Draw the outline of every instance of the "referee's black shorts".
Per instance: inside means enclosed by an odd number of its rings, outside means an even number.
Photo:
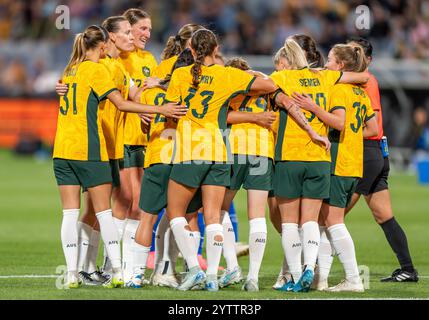
[[[383,157],[380,146],[380,141],[374,140],[364,140],[364,154],[363,177],[360,179],[355,192],[359,194],[364,196],[388,189],[388,177],[390,169],[389,161],[388,157],[386,158]]]

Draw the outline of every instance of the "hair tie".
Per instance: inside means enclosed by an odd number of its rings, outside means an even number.
[[[179,36],[178,33],[175,37],[175,41],[180,42],[181,40],[180,34]]]

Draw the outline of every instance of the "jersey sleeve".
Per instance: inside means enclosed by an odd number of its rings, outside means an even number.
[[[335,85],[331,90],[331,95],[330,99],[329,112],[332,112],[336,110],[341,109],[346,110],[346,101],[347,96],[345,91],[341,88],[341,85]]]
[[[371,75],[369,80],[367,84],[366,85],[365,90],[368,95],[372,105],[372,110],[380,112],[381,110],[380,96],[378,82],[375,76]]]
[[[328,70],[324,70],[319,72],[323,72],[325,82],[327,86],[333,86],[338,83],[342,75],[342,72],[340,71]]]
[[[275,104],[275,100],[278,94],[284,91],[281,88],[283,87],[284,79],[285,74],[275,71],[270,76],[270,77],[274,82],[278,89],[269,95],[269,100],[270,100],[272,105],[274,106]]]
[[[105,66],[101,64],[95,64],[94,67],[87,71],[86,76],[88,80],[90,86],[98,97],[99,101],[101,101],[107,98],[107,95],[113,91],[118,90],[112,80],[109,72]]]
[[[181,103],[180,84],[181,83],[180,78],[180,69],[178,69],[173,72],[166,94],[165,99],[165,103],[172,102]]]
[[[256,78],[256,77],[246,72],[236,68],[230,67],[226,67],[227,70],[225,80],[225,89],[230,90],[232,94],[244,94],[248,93],[252,85]]]

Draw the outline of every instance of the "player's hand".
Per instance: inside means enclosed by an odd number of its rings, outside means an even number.
[[[268,112],[255,113],[256,121],[256,122],[258,125],[268,129],[271,129],[272,124],[273,124],[277,117],[275,112],[270,111]]]
[[[58,83],[57,81],[55,89],[56,93],[60,96],[63,96],[67,94],[68,90],[68,85],[62,83],[62,80],[58,80]]]
[[[169,103],[163,105],[159,107],[159,113],[163,115],[168,118],[180,119],[183,116],[187,114],[188,109],[186,106],[175,104],[177,103]]]
[[[160,86],[159,85],[160,79],[156,77],[149,77],[145,79],[144,84],[143,86],[145,90],[148,89],[156,87]]]
[[[154,116],[151,114],[139,113],[138,115],[140,118],[143,124],[148,125],[150,124]]]
[[[304,93],[302,94],[300,94],[296,92],[295,91],[292,95],[292,98],[295,103],[296,104],[301,108],[310,112],[314,112],[315,108],[319,107],[312,101],[311,97]]]
[[[313,131],[311,131],[310,134],[310,136],[313,142],[317,144],[323,145],[327,153],[328,152],[329,152],[331,147],[331,143],[328,138],[329,137],[324,136],[320,136],[320,135]]]

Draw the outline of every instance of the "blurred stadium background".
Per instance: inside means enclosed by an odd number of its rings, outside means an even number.
[[[106,17],[118,14],[131,7],[140,7],[151,14],[153,27],[152,36],[147,48],[158,59],[168,36],[175,34],[182,24],[193,22],[208,26],[222,38],[222,51],[226,57],[234,55],[245,56],[254,68],[268,73],[272,71],[272,55],[282,44],[287,36],[299,33],[306,33],[314,37],[325,56],[332,45],[344,41],[351,35],[359,35],[369,38],[374,46],[374,62],[371,68],[380,82],[385,132],[390,141],[392,166],[398,170],[409,170],[416,161],[415,150],[419,159],[427,157],[429,146],[428,112],[429,108],[429,0],[404,1],[400,0],[347,1],[333,0],[213,0],[201,1],[195,0],[147,1],[83,0],[63,1],[53,0],[0,0],[0,147],[25,149],[25,143],[37,140],[38,148],[43,145],[51,146],[55,132],[56,100],[53,89],[68,59],[74,35],[84,29],[87,25],[100,23]],[[70,7],[71,30],[58,30],[55,26],[56,19],[55,8],[62,3]],[[356,7],[361,4],[368,5],[371,13],[371,25],[369,30],[356,30]]]

